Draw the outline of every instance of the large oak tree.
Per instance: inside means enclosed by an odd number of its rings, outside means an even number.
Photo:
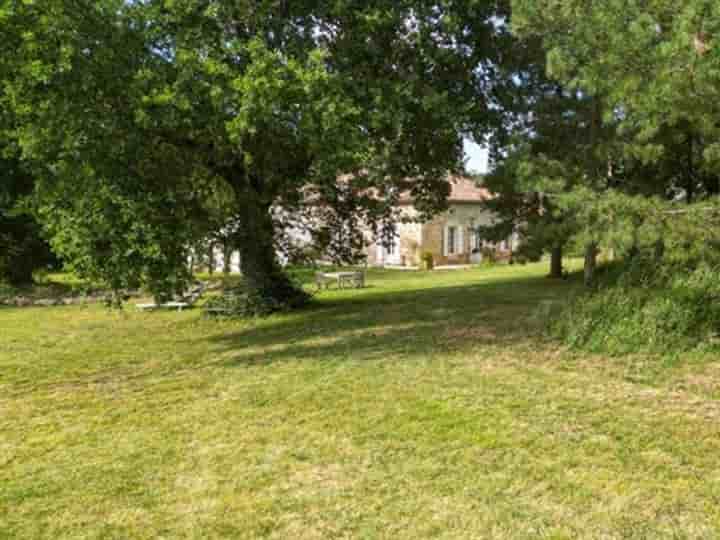
[[[233,224],[247,285],[252,291],[280,305],[294,305],[304,299],[279,267],[276,252],[288,228],[333,226],[356,246],[362,224],[391,227],[393,205],[400,193],[410,189],[420,210],[429,213],[443,209],[449,188],[445,174],[461,168],[463,132],[482,134],[484,125],[492,120],[492,79],[503,42],[496,23],[503,14],[502,3],[486,0],[219,1],[215,0],[48,0],[41,2],[4,2],[0,9],[2,105],[14,111],[15,136],[25,161],[33,166],[49,210],[44,214],[59,250],[81,270],[93,271],[117,287],[138,280],[161,281],[174,272],[181,276],[185,251],[211,215],[207,201],[221,193]]]

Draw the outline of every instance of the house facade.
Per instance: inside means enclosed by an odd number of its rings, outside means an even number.
[[[380,242],[372,242],[366,249],[368,264],[374,266],[392,266],[415,267],[421,264],[423,254],[430,253],[436,266],[445,266],[475,264],[482,262],[484,252],[492,250],[498,258],[509,258],[511,254],[518,247],[518,238],[514,236],[497,244],[488,243],[477,232],[477,227],[492,225],[494,216],[482,204],[492,196],[486,189],[477,186],[472,179],[454,176],[451,180],[451,192],[448,199],[449,207],[446,212],[427,222],[420,221],[411,200],[404,200],[401,204],[401,212],[408,222],[398,224],[396,236],[391,245],[384,245]]]
[[[401,199],[399,210],[405,219],[397,224],[396,235],[391,244],[387,245],[368,236],[365,251],[368,266],[421,267],[423,254],[430,253],[436,266],[447,266],[477,264],[483,262],[483,254],[491,250],[498,259],[507,259],[520,246],[516,235],[497,244],[489,243],[478,234],[477,227],[493,225],[493,214],[482,204],[492,196],[488,190],[477,186],[472,179],[461,177],[450,177],[451,190],[448,200],[449,209],[430,221],[422,222],[411,199]],[[240,254],[236,251],[231,252],[226,266],[224,250],[216,246],[212,262],[215,270],[220,272],[226,269],[232,272],[240,272]],[[300,246],[311,243],[311,238],[304,229],[297,228],[288,232],[293,244]],[[287,262],[286,256],[279,252],[278,257],[283,264]]]

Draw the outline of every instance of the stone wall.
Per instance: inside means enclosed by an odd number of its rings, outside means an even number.
[[[419,223],[408,223],[398,225],[400,257],[400,264],[404,266],[417,266],[420,264],[422,237],[421,237],[423,226]]]
[[[432,253],[435,265],[444,265],[448,264],[448,258],[444,256],[443,250],[444,242],[443,236],[447,221],[445,216],[441,216],[428,223],[423,226],[422,235],[422,253]]]
[[[472,241],[471,228],[492,223],[492,215],[479,204],[453,204],[448,211],[432,221],[424,225],[422,235],[422,252],[428,252],[432,253],[436,266],[470,264],[472,260]],[[463,230],[463,241],[461,253],[450,255],[445,255],[444,250],[445,238],[444,240],[445,231],[447,226],[453,226]]]
[[[399,243],[399,255],[394,262],[389,262],[382,246],[372,243],[366,250],[368,257],[368,264],[372,266],[383,265],[401,264],[407,266],[420,266],[423,253],[431,253],[436,266],[455,265],[466,265],[477,261],[472,255],[472,227],[491,224],[493,219],[491,214],[483,208],[482,204],[453,204],[447,212],[426,223],[402,223],[398,225]],[[445,255],[444,251],[445,237],[445,229],[450,226],[463,230],[462,238],[463,242],[461,252],[453,255]],[[416,215],[414,209],[409,207],[404,210],[407,217],[412,217]]]

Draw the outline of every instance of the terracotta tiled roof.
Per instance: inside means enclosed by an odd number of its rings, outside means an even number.
[[[475,180],[469,177],[463,176],[451,175],[446,179],[450,184],[450,192],[448,199],[448,203],[479,203],[494,198],[493,194],[485,188],[478,186]],[[413,203],[413,199],[409,191],[401,194],[399,202],[400,205],[409,205]],[[353,180],[353,175],[346,174],[338,177],[338,183],[347,183]],[[370,189],[367,193],[376,193],[376,190]],[[311,199],[315,198],[315,195],[307,195]],[[313,190],[306,190],[310,192]]]
[[[493,198],[493,195],[485,187],[479,187],[472,178],[459,176],[451,176],[447,179],[450,184],[450,193],[448,199],[448,203],[479,203]],[[408,192],[401,197],[400,203],[404,205],[412,204],[413,200]]]
[[[451,183],[451,191],[448,202],[482,202],[491,199],[492,195],[486,188],[478,186],[473,179],[465,177],[454,176],[449,179]]]

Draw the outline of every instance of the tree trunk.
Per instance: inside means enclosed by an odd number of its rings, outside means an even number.
[[[711,196],[715,196],[720,195],[720,176],[715,175],[711,174],[705,174],[703,177],[703,184],[707,192]]]
[[[208,254],[208,271],[210,275],[213,275],[215,271],[215,245],[212,243],[210,243]]]
[[[592,242],[587,244],[585,253],[584,276],[584,282],[587,287],[591,287],[595,282],[597,263],[597,257],[598,251],[596,243]]]
[[[562,246],[556,246],[552,248],[551,255],[551,261],[550,278],[557,279],[563,278],[563,250]]]
[[[274,227],[269,205],[253,204],[246,200],[239,216],[241,227],[236,238],[240,253],[240,262],[246,288],[249,294],[257,299],[261,299],[268,305],[291,309],[300,307],[308,301],[309,297],[306,293],[294,285],[278,263],[274,239]]]
[[[223,242],[223,272],[226,277],[231,273],[232,253],[232,249],[230,239],[225,238]]]
[[[663,238],[659,238],[655,243],[654,248],[654,254],[656,261],[660,261],[664,258],[665,250],[665,243]]]
[[[696,180],[695,176],[694,157],[694,139],[692,135],[688,135],[687,141],[688,147],[687,164],[686,177],[687,175],[686,184],[687,198],[686,202],[689,204],[693,204],[695,197],[695,184]]]

